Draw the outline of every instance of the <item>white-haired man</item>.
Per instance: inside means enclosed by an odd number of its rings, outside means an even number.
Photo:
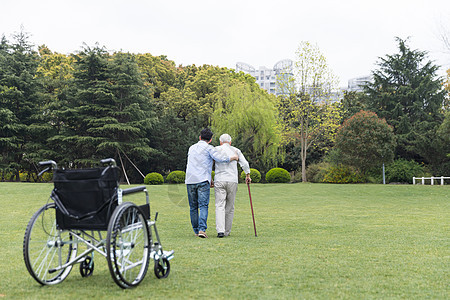
[[[234,205],[238,182],[238,176],[237,161],[231,161],[227,163],[215,161],[215,175],[214,179],[216,215],[216,229],[218,233],[217,237],[221,238],[230,234],[234,213]],[[224,134],[219,137],[220,145],[216,147],[217,151],[225,155],[230,156],[237,155],[239,159],[238,161],[246,175],[246,183],[251,183],[249,164],[242,153],[238,148],[231,146],[231,136],[228,134]]]

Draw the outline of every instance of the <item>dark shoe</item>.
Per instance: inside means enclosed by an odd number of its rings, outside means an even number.
[[[219,238],[223,238],[225,236],[224,233],[220,232],[221,233],[218,233],[217,237]]]
[[[207,238],[207,236],[205,232],[203,231],[199,231],[198,236],[198,237],[203,238]]]

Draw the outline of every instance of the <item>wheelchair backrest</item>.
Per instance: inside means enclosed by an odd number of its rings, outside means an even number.
[[[117,191],[119,184],[120,173],[118,168],[110,166],[103,168],[77,169],[59,169],[54,171],[53,182],[54,180],[54,190],[53,197],[56,203],[57,223],[61,229],[85,229],[106,230],[111,215],[117,205]]]

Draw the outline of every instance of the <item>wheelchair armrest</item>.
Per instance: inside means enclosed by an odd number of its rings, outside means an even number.
[[[144,191],[146,191],[146,186],[139,186],[137,187],[125,189],[122,190],[122,195],[125,195],[134,193]]]

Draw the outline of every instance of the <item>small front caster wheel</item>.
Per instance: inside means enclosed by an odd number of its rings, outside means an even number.
[[[91,256],[87,256],[80,264],[80,273],[82,277],[88,277],[92,275],[94,268],[94,262],[92,257]]]
[[[168,277],[168,276],[170,272],[170,263],[168,259],[166,258],[161,258],[163,259],[155,260],[155,264],[154,268],[155,276],[159,279]]]

